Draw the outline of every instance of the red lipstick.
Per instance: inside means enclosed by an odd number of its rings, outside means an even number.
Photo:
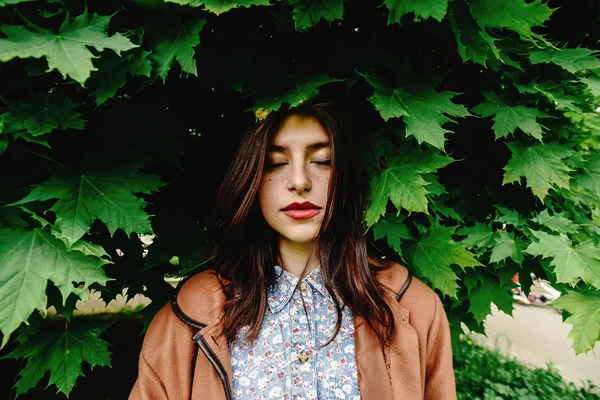
[[[315,216],[320,213],[321,208],[309,202],[297,203],[299,202],[294,202],[282,209],[283,213],[290,217],[294,219],[301,220],[309,219]]]

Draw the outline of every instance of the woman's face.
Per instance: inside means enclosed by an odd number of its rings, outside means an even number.
[[[294,115],[287,118],[281,128],[276,134],[267,149],[265,171],[259,187],[259,202],[262,214],[267,223],[280,235],[280,241],[292,246],[300,244],[312,245],[322,223],[327,202],[328,190],[331,174],[331,151],[328,135],[318,121],[311,117]]]

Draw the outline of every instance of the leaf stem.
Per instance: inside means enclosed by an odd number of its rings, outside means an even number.
[[[61,167],[66,169],[67,167],[61,163],[47,156],[36,152],[23,150],[20,150],[21,152],[39,156],[40,157],[48,160],[56,164]]]

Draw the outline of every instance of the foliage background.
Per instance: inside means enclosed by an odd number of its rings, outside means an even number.
[[[107,302],[127,288],[129,295],[142,292],[154,301],[143,312],[145,325],[173,291],[163,278],[199,271],[211,257],[210,216],[214,196],[241,135],[252,121],[285,104],[293,106],[318,95],[343,107],[362,138],[373,197],[365,218],[369,238],[381,254],[399,260],[441,294],[457,339],[461,322],[479,332],[492,302],[508,314],[512,311],[511,278],[518,271],[525,288],[530,271],[549,280],[564,294],[555,305],[563,310],[577,354],[589,351],[600,338],[600,148],[599,5],[593,1],[551,2],[512,0],[387,0],[382,4],[337,0],[212,0],[48,1],[4,0],[0,2],[0,166],[2,183],[0,225],[0,328],[5,358],[21,360],[23,368],[16,380],[17,396],[37,386],[69,394],[88,367],[114,365],[118,344],[106,340],[109,323],[72,315],[77,299],[86,299],[86,288],[100,291]],[[156,234],[145,258],[138,234]],[[55,307],[59,323],[50,323],[46,309]]]

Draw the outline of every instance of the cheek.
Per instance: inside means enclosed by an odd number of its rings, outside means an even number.
[[[318,174],[315,178],[313,182],[316,182],[318,186],[319,190],[319,194],[322,196],[327,197],[331,180],[332,172]]]

